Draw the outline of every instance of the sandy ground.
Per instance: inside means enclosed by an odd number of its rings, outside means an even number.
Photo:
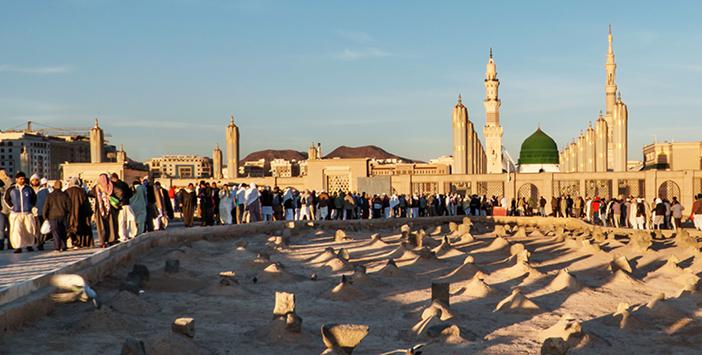
[[[140,296],[118,289],[133,265],[126,265],[95,287],[105,305],[98,311],[89,303],[62,304],[44,319],[0,339],[0,354],[119,354],[126,337],[144,340],[148,354],[318,354],[324,349],[319,330],[323,323],[349,323],[369,325],[370,331],[353,354],[378,354],[426,342],[424,354],[517,353],[539,353],[545,338],[562,338],[555,346],[573,353],[602,354],[649,353],[697,353],[702,346],[701,296],[693,289],[702,266],[698,250],[677,245],[673,240],[655,240],[645,252],[647,241],[633,243],[629,236],[601,235],[585,230],[563,231],[531,227],[503,234],[491,226],[473,225],[472,236],[450,231],[449,224],[427,234],[423,250],[404,242],[399,230],[378,230],[378,238],[371,239],[371,233],[346,231],[348,240],[335,242],[334,231],[310,229],[291,237],[287,248],[276,247],[267,234],[247,237],[248,246],[236,248],[241,239],[222,241],[200,241],[174,248],[160,248],[134,262],[148,266],[151,275]],[[301,333],[292,333],[272,326],[275,291],[293,292],[296,297],[296,314],[303,320]],[[194,317],[196,334],[192,339],[171,332],[171,323],[178,317]],[[450,282],[450,306],[432,303],[431,282]],[[172,275],[164,272],[165,259],[179,259],[181,271]],[[219,273],[233,270],[236,281],[223,286]],[[341,275],[349,275],[349,282],[341,283]],[[257,255],[262,252],[270,255],[270,261]],[[364,276],[357,266],[365,265],[367,272]]]

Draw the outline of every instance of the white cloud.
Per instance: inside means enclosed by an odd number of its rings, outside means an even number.
[[[12,65],[2,64],[4,65],[0,65],[0,72],[20,73],[29,74],[60,74],[69,72],[70,68],[63,66],[53,66],[31,67],[27,67]]]
[[[367,59],[385,57],[391,56],[392,54],[381,49],[373,47],[366,47],[368,48],[356,49],[351,49],[347,48],[340,52],[335,55],[338,59],[350,61]]]

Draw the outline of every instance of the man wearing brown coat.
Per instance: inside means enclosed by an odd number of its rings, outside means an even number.
[[[62,182],[57,180],[53,186],[54,190],[47,197],[43,210],[43,215],[45,219],[49,221],[52,236],[54,241],[54,249],[57,251],[63,251],[67,250],[67,230],[66,232],[67,221],[71,208],[71,202],[69,197],[66,193],[62,191]]]

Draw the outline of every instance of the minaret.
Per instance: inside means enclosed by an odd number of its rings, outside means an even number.
[[[595,171],[600,172],[607,172],[608,137],[608,128],[607,123],[603,116],[600,110],[600,114],[596,122],[595,127],[595,150],[596,154],[595,167]]]
[[[212,173],[212,177],[215,179],[221,179],[223,178],[222,169],[222,152],[219,146],[219,144],[217,144],[213,151],[212,161],[213,161]]]
[[[612,128],[614,127],[613,114],[615,108],[617,88],[616,81],[616,68],[615,57],[613,49],[613,38],[610,24],[609,28],[608,39],[608,50],[605,67],[606,69],[606,83],[605,90],[606,94],[605,109],[605,118],[609,130],[607,135],[608,137],[607,165],[609,170],[612,168],[614,163],[612,150],[614,146],[613,141]]]
[[[487,173],[503,173],[502,154],[502,143],[503,129],[500,123],[500,117],[499,112],[501,104],[498,93],[499,87],[499,80],[497,79],[496,66],[493,59],[492,50],[490,48],[490,54],[486,72],[486,78],[484,83],[486,91],[486,96],[484,101],[484,105],[486,113],[486,123],[484,129],[484,133],[486,145],[487,165]]]
[[[308,149],[308,160],[315,160],[319,159],[317,147],[313,142]]]
[[[226,143],[227,165],[227,178],[232,179],[239,177],[238,167],[239,165],[239,131],[238,127],[234,123],[234,117],[233,114],[230,118],[230,122],[226,130]]]
[[[99,127],[99,123],[97,118],[95,118],[95,123],[94,127],[90,131],[90,151],[91,163],[102,163],[104,160],[104,135],[103,130]]]
[[[474,174],[476,166],[476,155],[475,143],[472,139],[474,135],[474,128],[472,123],[469,119],[467,108],[462,103],[461,95],[459,94],[457,103],[454,107],[452,114],[453,150],[453,159],[454,163],[452,169],[452,174]]]
[[[117,163],[126,163],[127,161],[127,155],[123,145],[120,145],[120,147],[119,151],[116,152],[116,159]]]
[[[616,69],[615,58],[613,48],[613,39],[610,24],[609,28],[608,39],[608,52],[606,62],[606,107],[605,116],[611,117],[613,112],[616,99],[617,88],[616,81]]]
[[[585,134],[585,153],[586,157],[585,162],[585,171],[590,172],[595,172],[595,165],[596,153],[595,148],[596,135],[591,123],[590,123]]]
[[[23,145],[21,149],[20,158],[20,171],[24,172],[28,177],[34,173],[31,170],[31,161],[29,153],[26,147],[26,146]]]
[[[628,109],[625,103],[621,99],[621,94],[618,95],[613,114],[613,126],[611,130],[613,138],[613,148],[612,146],[613,163],[612,170],[618,172],[622,172],[627,170],[628,146]]]
[[[580,172],[585,172],[586,162],[587,158],[585,154],[585,134],[581,131],[576,143],[577,147],[577,154],[578,158],[577,165],[577,171]]]

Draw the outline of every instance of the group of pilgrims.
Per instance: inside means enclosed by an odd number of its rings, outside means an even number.
[[[546,211],[547,201],[544,197],[512,199],[509,206],[505,197],[472,195],[458,193],[370,194],[338,190],[333,192],[302,190],[291,187],[282,188],[243,183],[239,184],[200,181],[183,187],[171,186],[166,190],[158,181],[152,182],[149,175],[126,184],[117,174],[100,174],[93,186],[88,186],[79,178],[70,176],[65,183],[59,180],[51,182],[34,174],[27,180],[25,173],[18,172],[12,184],[6,187],[0,179],[0,194],[2,198],[2,213],[0,217],[0,251],[6,247],[17,253],[43,249],[45,242],[53,238],[54,250],[64,251],[70,248],[106,247],[129,240],[145,232],[165,229],[176,217],[182,220],[185,227],[249,223],[273,221],[312,220],[337,220],[468,215],[473,216],[489,216],[500,213],[513,216],[543,216],[580,218],[595,224],[642,229],[678,228],[682,225],[684,208],[675,196],[671,201],[659,197],[650,204],[640,198],[616,198],[552,196],[550,211]],[[689,217],[697,229],[702,230],[702,195],[697,195]]]
[[[65,184],[62,180],[50,181],[35,174],[28,179],[23,172],[18,172],[14,177],[13,183],[8,187],[0,180],[0,195],[2,195],[2,214],[0,214],[0,250],[7,248],[15,252],[43,250],[47,240],[53,240],[54,251],[63,251],[72,249],[98,247],[104,248],[133,238],[147,231],[165,229],[169,219],[173,219],[173,209],[168,195],[168,191],[162,188],[159,182],[151,183],[148,177],[136,180],[130,185],[120,179],[117,174],[100,174],[93,186],[87,186],[79,177],[70,177]],[[96,231],[97,240],[93,237]]]

